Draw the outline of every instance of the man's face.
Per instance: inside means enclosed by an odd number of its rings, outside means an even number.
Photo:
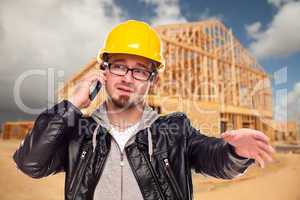
[[[117,107],[122,108],[130,107],[137,104],[142,103],[145,97],[148,93],[150,86],[156,81],[146,80],[136,80],[133,76],[133,71],[128,71],[126,75],[122,76],[111,73],[107,68],[106,77],[106,90],[110,99]],[[134,68],[142,70],[146,70],[150,72],[153,70],[151,60],[140,56],[131,55],[127,54],[109,54],[109,63],[118,65],[122,66],[126,65],[130,69]]]

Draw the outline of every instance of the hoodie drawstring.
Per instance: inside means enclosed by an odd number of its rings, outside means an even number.
[[[150,158],[150,163],[152,160],[153,148],[152,137],[150,129],[150,128],[151,127],[147,128],[148,138],[148,151]]]
[[[96,138],[98,130],[100,126],[100,124],[98,124],[93,133],[92,141],[93,149],[93,153],[95,151],[96,145]]]

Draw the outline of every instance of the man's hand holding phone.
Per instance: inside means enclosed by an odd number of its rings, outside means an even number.
[[[93,99],[99,91],[102,85],[105,85],[106,79],[106,70],[102,68],[102,69],[95,71],[92,72],[87,75],[76,84],[75,89],[69,101],[74,105],[80,109],[88,107]],[[93,88],[91,92],[91,90],[92,86]]]

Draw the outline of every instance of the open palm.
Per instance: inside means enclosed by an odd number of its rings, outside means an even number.
[[[255,159],[260,165],[261,167],[265,167],[265,162],[272,162],[272,155],[275,151],[271,145],[269,143],[269,139],[266,135],[259,131],[251,129],[238,129],[240,130],[235,130],[226,132],[221,135],[221,136],[224,140],[230,144],[235,147],[235,151],[239,156],[249,158]]]

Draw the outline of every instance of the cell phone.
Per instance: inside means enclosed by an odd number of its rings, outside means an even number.
[[[90,89],[89,99],[92,101],[96,96],[101,89],[102,85],[100,81],[97,81]],[[102,62],[100,65],[100,70],[105,70],[105,66]]]
[[[101,82],[99,81],[97,81],[96,84],[93,85],[90,90],[91,91],[89,95],[89,99],[92,101],[96,96],[100,90],[102,86]]]

